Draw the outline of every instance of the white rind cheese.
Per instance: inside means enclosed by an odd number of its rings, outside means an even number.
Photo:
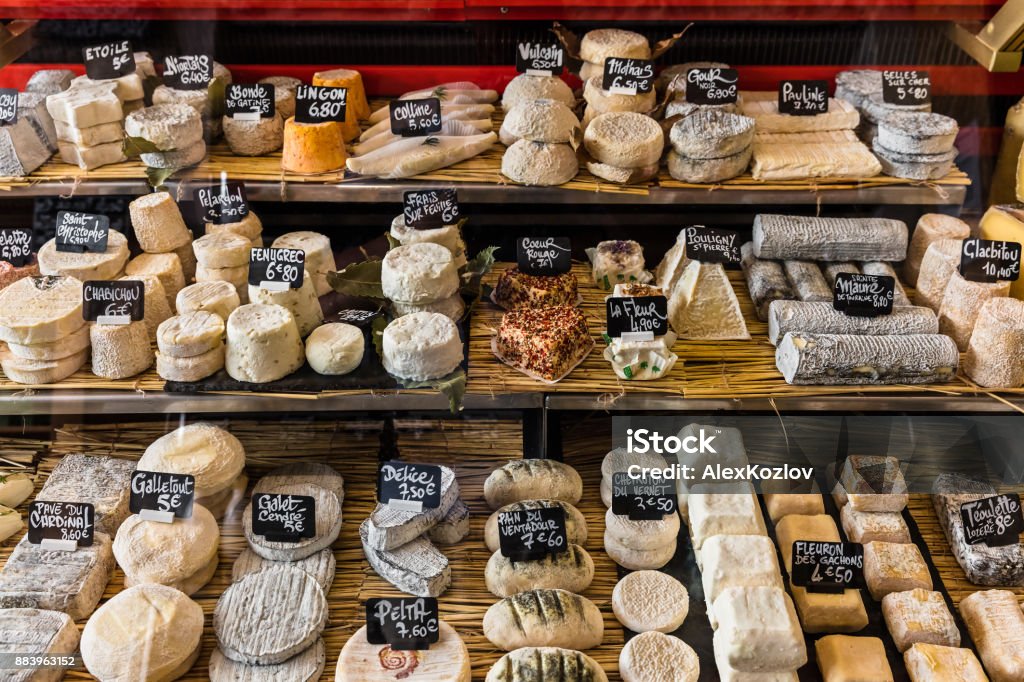
[[[116,93],[116,85],[107,83],[99,83],[88,85],[82,85],[47,96],[46,104],[47,110],[55,121],[60,121],[76,128],[87,128],[106,123],[119,122],[123,119],[122,102]]]
[[[179,208],[168,192],[156,192],[134,199],[129,205],[130,216],[136,238],[144,251],[151,253],[163,253],[173,251],[191,242],[191,234],[186,225]]]
[[[451,319],[439,313],[416,313],[393,320],[383,331],[383,365],[390,374],[399,378],[417,381],[426,381],[443,377],[457,369],[463,360],[463,346],[458,329]]]
[[[123,234],[115,230],[109,230],[106,251],[99,253],[86,251],[82,253],[57,251],[55,239],[48,240],[38,251],[37,258],[41,275],[61,275],[75,278],[83,282],[89,280],[105,280],[114,279],[119,276],[124,268],[129,256],[127,239]]]
[[[654,679],[671,679],[675,682],[697,682],[700,671],[700,660],[696,652],[687,644],[677,637],[654,632],[648,632],[631,638],[622,649],[619,659],[620,674],[625,682],[641,682]]]
[[[579,173],[579,163],[575,151],[567,144],[551,144],[520,139],[507,148],[502,157],[501,168],[502,175],[517,183],[533,186],[554,186],[563,184],[571,180]]]
[[[416,229],[408,227],[405,222],[404,214],[400,214],[393,219],[390,231],[390,235],[402,245],[424,242],[431,242],[445,247],[452,253],[457,268],[466,264],[466,247],[458,224],[449,224],[438,228],[422,229]]]
[[[957,272],[953,272],[947,284],[939,310],[939,324],[940,332],[951,337],[961,351],[966,350],[982,306],[987,301],[994,298],[1010,296],[1010,283],[1005,281],[992,283],[969,281]]]
[[[198,311],[172,317],[160,324],[156,337],[160,352],[166,355],[179,358],[187,358],[204,354],[220,346],[224,336],[225,325],[223,319],[213,313],[202,311]]]
[[[124,138],[124,130],[120,122],[107,123],[87,128],[77,128],[61,121],[54,121],[54,124],[57,140],[71,143],[79,147],[92,147],[109,143],[122,143]]]
[[[155,275],[160,281],[163,286],[169,306],[173,306],[177,295],[185,285],[185,278],[180,258],[175,253],[170,252],[166,253],[144,253],[137,256],[127,263],[125,267],[125,274],[130,276],[139,275]]]
[[[149,445],[137,464],[141,470],[194,475],[197,499],[210,496],[231,487],[234,480],[242,473],[245,462],[245,451],[240,441],[228,431],[210,423],[200,422],[180,427],[162,436]]]
[[[594,562],[588,552],[580,545],[570,544],[566,551],[547,555],[542,559],[525,562],[515,562],[502,555],[500,551],[495,552],[488,561],[485,571],[485,580],[487,588],[493,595],[502,598],[525,591],[535,589],[561,589],[576,593],[583,593],[590,585],[594,576]]]
[[[124,122],[125,132],[128,136],[144,139],[161,151],[170,151],[182,149],[198,142],[202,139],[203,131],[201,118],[196,110],[184,104],[160,104],[133,112],[126,117]]]
[[[510,652],[501,657],[491,668],[485,678],[485,682],[500,682],[524,680],[548,680],[562,682],[585,680],[589,682],[608,682],[607,675],[596,661],[582,652],[554,647],[527,647]]]
[[[305,267],[307,271],[313,277],[317,296],[322,296],[333,290],[327,281],[327,273],[337,271],[334,254],[329,238],[322,234],[310,231],[300,231],[285,234],[275,239],[272,244],[272,248],[289,248],[302,250],[305,255]]]
[[[138,321],[123,325],[111,325],[91,324],[90,329],[91,359],[91,372],[98,377],[112,379],[123,379],[137,375],[152,366],[155,360],[154,352],[151,347],[149,331],[144,321]]]
[[[612,610],[617,620],[625,627],[639,633],[650,631],[656,631],[664,633],[672,632],[680,627],[688,614],[689,596],[685,586],[674,577],[658,571],[645,570],[630,573],[621,578],[612,591]]]
[[[153,583],[169,586],[181,590],[186,582],[196,574],[204,570],[211,561],[216,562],[219,545],[219,528],[212,514],[201,505],[194,503],[191,517],[184,519],[175,519],[173,523],[163,523],[144,519],[138,515],[132,515],[118,529],[113,545],[113,552],[118,564],[134,584]],[[203,586],[193,584],[187,594],[197,591]]]
[[[294,317],[286,308],[277,305],[249,304],[237,308],[227,319],[227,333],[226,370],[231,377],[239,381],[262,383],[278,380],[299,369],[304,363],[304,349]]]
[[[509,112],[515,107],[538,100],[550,100],[561,103],[571,108],[575,105],[575,98],[571,89],[561,78],[554,76],[537,76],[524,73],[517,76],[510,81],[503,91],[501,104],[505,112]]]
[[[139,158],[142,164],[150,168],[167,169],[177,169],[190,167],[198,164],[206,157],[207,149],[205,141],[201,139],[177,150],[153,153],[142,153]]]
[[[63,162],[71,165],[75,165],[84,170],[91,170],[103,166],[122,162],[128,160],[123,151],[123,143],[119,141],[101,144],[91,147],[84,147],[58,140],[58,149]]]
[[[367,519],[360,525],[360,534],[364,553],[370,566],[377,575],[405,593],[417,596],[437,597],[444,593],[451,584],[451,572],[448,560],[429,540],[421,536],[402,546],[388,551],[375,550],[368,546],[369,520]]]
[[[240,156],[261,156],[270,154],[281,149],[284,139],[284,119],[276,111],[273,117],[250,120],[240,119],[229,116],[223,116],[223,134],[233,154]]]
[[[248,284],[248,295],[251,302],[256,304],[277,305],[284,307],[293,315],[298,328],[300,337],[305,338],[315,329],[323,323],[323,312],[318,299],[313,278],[308,271],[304,271],[302,285],[298,288],[288,288],[282,291],[273,291],[257,285]]]
[[[509,146],[522,138],[529,141],[557,144],[578,144],[582,130],[578,119],[569,106],[561,102],[545,99],[538,99],[518,104],[515,108],[507,111],[499,132],[499,137],[502,143]]]
[[[89,358],[88,347],[68,356],[51,360],[33,360],[21,358],[9,352],[0,352],[0,366],[9,380],[26,385],[41,385],[57,383],[77,372]]]
[[[82,281],[71,277],[46,276],[24,278],[0,290],[0,340],[25,345],[58,342],[82,327]]]
[[[1024,385],[1024,301],[1011,298],[994,298],[985,302],[981,308],[971,336],[964,362],[964,371],[975,383],[988,388],[1004,387],[1009,388]]]
[[[665,145],[665,138],[660,125],[650,117],[637,113],[628,112],[624,113],[605,113],[594,118],[587,127],[584,137],[584,145],[588,153],[599,162],[622,168],[641,168],[658,162]]]
[[[718,596],[713,606],[718,627],[714,634],[716,657],[720,654],[728,663],[730,668],[743,672],[771,672],[796,670],[807,662],[807,653],[802,630],[791,598],[780,587],[728,587]]]
[[[839,261],[902,261],[906,255],[908,239],[907,225],[899,220],[876,218],[830,218],[760,214],[755,217],[753,228],[754,253],[758,258]]]
[[[308,483],[293,483],[275,486],[266,492],[277,494],[286,494],[312,497],[315,502],[315,535],[309,539],[305,537],[296,542],[287,542],[270,540],[253,532],[252,514],[253,510],[251,506],[243,511],[242,520],[243,531],[251,549],[262,557],[271,561],[297,561],[310,556],[330,546],[338,537],[342,523],[342,510],[335,492],[321,486]]]
[[[226,320],[229,316],[240,304],[239,296],[233,284],[225,281],[205,281],[190,285],[181,290],[176,297],[176,310],[179,315],[197,311],[205,311],[213,313]]]
[[[306,340],[305,354],[307,362],[320,375],[346,375],[360,366],[364,355],[365,342],[362,330],[352,325],[343,323],[324,324],[313,331]]]
[[[224,368],[225,360],[225,345],[221,343],[212,349],[199,355],[187,357],[177,357],[164,354],[160,352],[156,352],[156,370],[158,375],[167,381],[194,382],[211,376]]]
[[[120,281],[142,281],[144,289],[144,319],[151,341],[156,340],[158,327],[166,320],[172,316],[172,310],[162,283],[156,275],[143,274],[121,276]]]
[[[614,93],[603,89],[603,76],[594,76],[585,81],[583,96],[587,104],[587,111],[592,113],[591,119],[596,115],[604,113],[622,113],[626,112],[645,113],[655,108],[657,102],[655,90],[635,95]],[[588,127],[585,119],[584,128]]]
[[[397,679],[409,682],[471,682],[471,666],[470,657],[466,646],[452,627],[442,620],[439,624],[439,640],[426,650],[418,651],[408,651],[396,650],[387,645],[376,645],[368,643],[365,625],[356,631],[345,644],[339,657],[335,675],[335,682],[392,682]]]
[[[942,303],[946,288],[953,275],[957,273],[961,259],[962,245],[962,240],[941,238],[932,242],[927,248],[921,262],[920,270],[916,286],[916,296],[919,303],[927,306],[938,312]]]
[[[224,232],[230,232],[241,235],[247,239],[252,240],[258,239],[262,233],[262,224],[255,212],[250,209],[246,216],[242,220],[232,223],[225,223],[221,224],[211,223],[204,223],[205,234]]]
[[[921,216],[911,236],[906,259],[903,264],[903,274],[909,286],[916,286],[920,272],[922,260],[929,246],[934,242],[941,239],[963,240],[970,236],[970,227],[960,219],[942,214],[929,213]]]
[[[921,306],[910,306],[894,307],[891,314],[874,317],[850,316],[835,310],[832,303],[777,300],[770,303],[768,339],[776,346],[788,332],[802,332],[822,334],[887,335],[939,334],[939,320],[932,309]]]
[[[68,88],[73,89],[96,86],[113,85],[115,95],[123,102],[140,100],[144,98],[144,91],[142,79],[136,71],[116,78],[99,80],[90,79],[87,75],[81,75],[74,78]]]
[[[420,305],[397,302],[392,302],[392,312],[395,318],[416,313],[440,313],[457,322],[463,318],[466,308],[465,301],[460,293],[455,293],[451,297],[438,301]]]
[[[717,263],[704,263],[690,260],[669,296],[668,301],[669,321],[674,331],[683,339],[746,339],[750,338],[738,301],[722,265]]]

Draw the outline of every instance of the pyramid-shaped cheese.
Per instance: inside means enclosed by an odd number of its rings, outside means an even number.
[[[719,264],[690,261],[682,266],[683,270],[671,292],[668,301],[669,322],[681,339],[705,340],[750,339],[749,334],[737,299],[723,266]]]

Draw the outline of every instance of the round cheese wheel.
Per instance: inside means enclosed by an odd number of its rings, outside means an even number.
[[[0,352],[0,365],[8,379],[20,384],[31,385],[40,385],[57,383],[77,372],[85,363],[89,356],[88,348],[66,357],[50,360],[33,360],[21,358],[9,352]]]
[[[513,78],[505,88],[502,98],[502,108],[509,113],[514,107],[537,100],[549,100],[561,103],[571,108],[575,105],[575,98],[571,89],[561,78],[554,76],[537,76],[524,73]]]
[[[652,570],[643,570],[628,574],[621,579],[612,591],[612,607],[615,616],[623,626],[635,632],[656,631],[666,633],[674,631],[681,626],[688,612],[689,596],[685,587],[675,578],[665,573]]]
[[[304,338],[323,323],[323,314],[316,291],[314,281],[308,271],[304,271],[303,281],[300,287],[276,291],[265,289],[257,285],[248,285],[249,300],[253,303],[274,304],[282,306],[291,312],[298,327],[300,336]]]
[[[100,680],[140,679],[140,671],[144,671],[146,680],[171,680],[184,675],[198,656],[204,621],[203,609],[178,589],[156,584],[141,584],[121,591],[98,608],[87,621],[81,637],[81,653],[87,670]]]
[[[653,88],[650,92],[633,95],[613,93],[602,88],[602,76],[594,76],[586,81],[584,88],[584,99],[588,105],[588,109],[593,109],[595,113],[628,112],[637,112],[642,113],[651,111],[657,105],[656,94]]]
[[[258,83],[262,83],[274,85],[275,105],[276,112],[280,114],[283,120],[286,120],[294,115],[296,98],[296,90],[298,86],[302,84],[302,81],[296,78],[284,76],[271,76],[259,80]]]
[[[180,315],[196,311],[204,311],[211,312],[226,320],[232,311],[240,305],[239,297],[234,285],[229,282],[216,280],[200,282],[186,287],[179,292],[176,298],[176,311]]]
[[[287,309],[278,305],[246,304],[233,311],[227,320],[227,342],[225,366],[229,376],[239,381],[262,383],[278,380],[299,369],[304,364],[304,349],[294,317]]]
[[[205,223],[204,230],[205,234],[210,234],[228,232],[234,233],[242,236],[249,240],[253,240],[260,237],[262,232],[262,224],[255,212],[250,209],[246,215],[242,220],[236,222],[219,224],[215,223]]]
[[[81,327],[83,319],[82,314],[83,283],[73,277],[45,276],[21,279],[0,291],[0,340],[28,345],[58,341]]]
[[[212,349],[199,355],[187,357],[177,357],[164,354],[160,352],[156,352],[156,369],[159,376],[167,381],[190,382],[198,381],[214,374],[224,367],[225,361],[225,345],[221,343]]]
[[[117,530],[113,545],[113,551],[119,567],[137,583],[153,583],[179,588],[182,582],[208,567],[210,561],[216,559],[219,546],[219,528],[216,521],[209,511],[199,504],[193,504],[192,516],[185,519],[175,519],[173,523],[164,523],[146,520],[136,514],[128,517]],[[203,586],[194,586],[196,591]]]
[[[463,346],[457,327],[451,319],[439,313],[420,312],[397,318],[386,327],[383,333],[383,365],[389,373],[399,378],[417,381],[425,381],[443,377],[451,373],[461,364],[463,357]]]
[[[184,358],[201,355],[221,345],[224,334],[225,325],[223,319],[213,313],[205,311],[197,311],[169,318],[158,327],[157,340],[159,351],[168,356]]]
[[[499,139],[508,147],[518,140],[523,139],[535,142],[562,143],[578,142],[582,132],[579,120],[569,107],[558,101],[539,99],[521,103],[506,114],[499,133]]]
[[[440,639],[426,650],[416,651],[406,651],[396,650],[387,645],[369,644],[365,625],[356,631],[345,644],[340,654],[335,675],[335,682],[389,682],[400,679],[409,682],[471,682],[471,667],[468,649],[454,629],[443,620],[438,622]]]
[[[619,184],[630,184],[646,182],[656,177],[660,169],[660,162],[637,168],[622,168],[589,160],[586,165],[589,172],[596,177]]]
[[[144,251],[154,253],[161,253],[174,250],[191,242],[191,234],[186,225],[177,204],[168,192],[155,192],[134,199],[129,205],[130,218],[137,241]]]
[[[703,184],[724,181],[741,175],[748,167],[752,154],[752,145],[732,156],[716,159],[691,159],[678,154],[674,149],[670,149],[667,156],[669,174],[674,178],[683,182]]]
[[[424,242],[436,243],[448,249],[452,253],[457,268],[466,263],[466,247],[458,224],[448,224],[437,228],[419,229],[411,228],[406,225],[404,215],[399,215],[392,220],[390,235],[402,245]]]
[[[323,375],[345,375],[356,369],[362,362],[365,344],[362,330],[352,325],[343,323],[334,323],[321,326],[314,330],[307,339],[305,351],[307,361],[316,372]]]
[[[89,280],[107,280],[116,278],[122,272],[129,255],[127,239],[123,234],[115,230],[109,230],[106,251],[99,253],[86,251],[82,253],[57,251],[55,238],[48,241],[39,249],[37,256],[40,273],[44,275],[60,275],[74,277],[83,282]]]
[[[160,280],[156,275],[138,274],[134,275],[126,275],[120,278],[121,281],[142,281],[144,288],[144,318],[151,340],[155,340],[159,325],[172,316],[172,308],[168,301],[168,297]]]
[[[94,324],[90,325],[91,361],[91,369],[94,375],[104,378],[113,379],[127,378],[140,373],[152,366],[155,358],[150,343],[148,329],[144,321],[136,321],[126,325],[108,325]]]
[[[334,581],[336,569],[336,560],[332,550],[328,548],[289,564],[291,566],[302,570],[313,576],[327,595]],[[232,568],[232,582],[237,582],[247,575],[259,572],[277,564],[262,557],[247,547],[237,557]]]
[[[193,107],[180,103],[156,104],[133,112],[124,119],[125,134],[130,137],[143,138],[161,151],[177,150],[195,144],[201,140],[203,132],[201,116]]]
[[[242,519],[243,531],[251,549],[265,559],[272,561],[283,561],[294,562],[313,555],[330,546],[337,538],[341,528],[342,512],[338,497],[332,490],[309,483],[294,483],[275,486],[267,493],[313,497],[315,504],[315,534],[311,537],[304,537],[295,542],[271,540],[254,532],[253,525],[253,515],[260,513],[251,505],[243,512]]]
[[[67,336],[63,337],[57,341],[37,344],[21,344],[13,342],[7,342],[7,350],[16,357],[27,360],[52,361],[76,355],[89,348],[89,326],[83,323],[79,328]]]
[[[206,143],[202,138],[193,143],[176,150],[156,153],[142,153],[139,158],[142,163],[150,168],[171,169],[179,169],[198,165],[206,156],[207,150]]]
[[[584,61],[596,64],[603,64],[608,57],[643,59],[651,59],[651,49],[647,38],[639,33],[620,29],[597,29],[586,32],[581,41],[579,56]]]
[[[248,281],[248,265],[220,268],[208,268],[198,263],[196,271],[196,276],[197,282],[203,282],[220,281],[229,283],[237,290],[246,288]]]
[[[713,109],[700,108],[673,125],[669,134],[672,146],[678,154],[693,159],[710,159],[727,157],[741,152],[751,145],[754,137],[755,125],[754,119],[749,117]]]
[[[659,632],[650,631],[639,635],[630,639],[622,649],[619,659],[620,673],[624,682],[649,682],[653,680],[673,680],[673,682],[695,682],[699,679],[700,669],[699,655],[681,639]]]
[[[254,120],[239,119],[227,115],[223,117],[223,134],[233,154],[241,156],[260,156],[272,153],[280,149],[283,143],[284,122],[280,114],[275,112],[274,116],[266,118],[261,117]]]
[[[522,139],[509,146],[502,158],[501,171],[503,175],[514,181],[524,185],[545,186],[561,185],[573,179],[579,171],[579,163],[574,150],[567,144],[549,144]]]
[[[423,304],[448,298],[459,289],[459,277],[451,253],[447,248],[434,243],[422,242],[397,247],[390,250],[382,260],[381,283],[384,295],[389,299],[406,303]]]
[[[591,122],[584,135],[584,145],[588,153],[599,162],[622,168],[639,168],[658,163],[664,148],[664,135],[660,125],[653,119],[642,114],[628,113],[608,113],[597,116]]]
[[[193,242],[192,247],[198,264],[210,269],[248,266],[252,240],[234,232],[223,231],[206,234]]]
[[[298,654],[279,664],[252,666],[234,661],[224,655],[220,649],[215,649],[211,655],[208,668],[210,682],[255,682],[259,681],[274,682],[287,680],[295,682],[314,682],[320,679],[324,670],[326,661],[325,646],[323,639],[318,638],[316,643]]]

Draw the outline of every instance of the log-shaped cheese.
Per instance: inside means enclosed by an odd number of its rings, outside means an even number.
[[[783,263],[786,276],[800,301],[809,302],[831,302],[833,298],[833,292],[817,263],[812,261],[788,260]]]
[[[282,167],[285,171],[303,174],[314,174],[334,171],[344,168],[347,156],[344,141],[342,126],[335,122],[313,123],[299,123],[292,117],[285,122],[282,158]]]
[[[773,301],[769,310],[769,340],[776,346],[788,332],[801,332],[821,334],[884,335],[934,334],[939,332],[938,318],[931,309],[921,306],[894,307],[891,314],[874,317],[850,316],[835,310],[831,303],[821,302],[785,301]]]
[[[982,305],[969,342],[963,370],[970,378],[981,386],[990,388],[1003,387],[1018,387],[1024,384],[1024,301],[1001,297],[988,300]]]
[[[839,261],[849,260],[864,261],[900,261],[905,259],[908,241],[908,230],[906,224],[898,220],[879,218],[844,218],[795,216],[760,214],[755,217],[753,228],[754,253],[758,258]]]
[[[776,365],[789,384],[836,385],[887,384],[917,384],[947,382],[955,377],[959,356],[955,342],[947,336],[936,334],[916,334],[901,336],[862,336],[846,334],[820,334],[790,331],[780,342],[776,354]]]
[[[769,307],[773,301],[791,299],[795,297],[781,265],[773,261],[760,259],[754,255],[754,246],[752,242],[747,242],[741,248],[742,259],[741,264],[751,297],[759,320],[764,321],[768,319]]]
[[[894,306],[908,306],[912,305],[892,265],[886,262],[878,261],[860,262],[860,269],[863,274],[877,276],[888,276],[893,278],[895,283],[894,290]]]

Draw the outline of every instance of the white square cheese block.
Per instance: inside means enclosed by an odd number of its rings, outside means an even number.
[[[92,147],[113,142],[122,143],[124,138],[124,130],[120,121],[102,124],[85,128],[79,128],[61,121],[54,121],[57,136],[57,140],[68,142],[80,147]]]
[[[47,109],[55,121],[59,121],[80,128],[85,128],[123,120],[122,100],[116,95],[114,84],[95,84],[76,87],[48,96],[46,102]]]
[[[123,102],[143,99],[145,95],[142,79],[137,71],[115,79],[99,80],[93,80],[84,75],[78,76],[72,80],[71,89],[75,88],[109,84],[114,84],[114,94]]]
[[[103,166],[121,162],[127,159],[123,151],[123,146],[121,141],[101,144],[91,147],[81,147],[75,144],[62,141],[58,141],[58,147],[62,161],[67,164],[74,165],[86,170],[91,170]]]
[[[760,509],[753,494],[745,493],[715,493],[713,494],[691,494],[688,501],[689,515],[689,524],[694,547],[700,550],[705,540],[715,535],[767,535]]]
[[[714,634],[715,647],[732,669],[744,672],[774,672],[795,670],[807,662],[806,646],[793,603],[784,590],[777,587],[731,587],[723,590],[714,603],[715,617],[719,625]]]
[[[765,535],[717,535],[706,540],[701,551],[703,564],[701,574],[704,592],[708,605],[708,615],[713,627],[717,627],[713,606],[716,599],[725,589],[735,587],[767,587],[784,588],[774,543]]]

